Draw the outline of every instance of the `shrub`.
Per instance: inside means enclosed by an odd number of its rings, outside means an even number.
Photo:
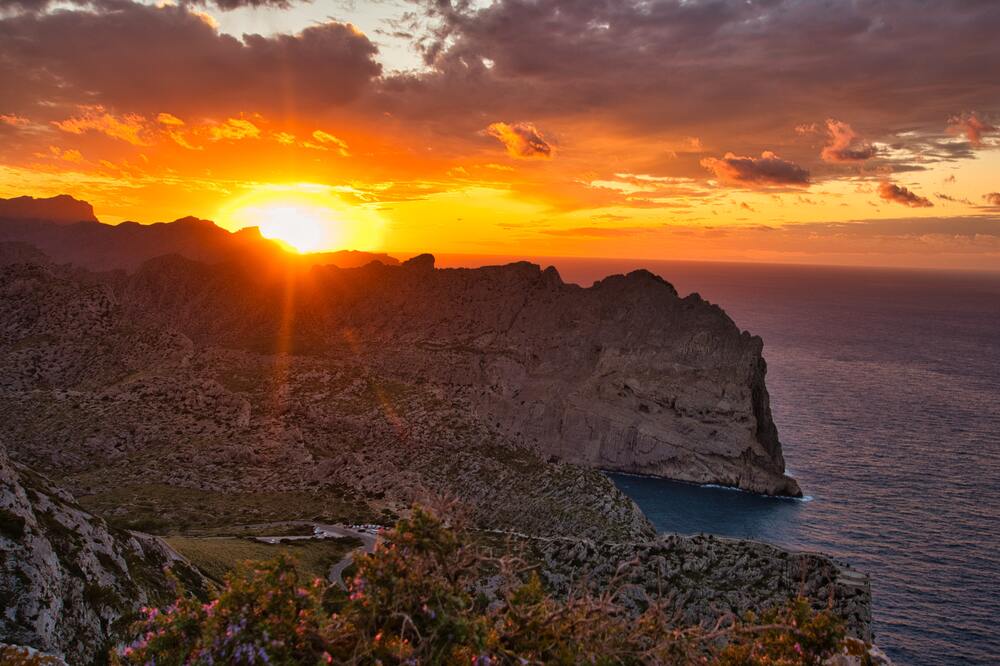
[[[334,663],[369,664],[574,664],[715,663],[725,666],[760,664],[800,665],[817,664],[838,650],[844,635],[842,625],[828,612],[813,612],[803,599],[787,607],[711,628],[678,626],[668,608],[654,600],[640,616],[631,615],[615,601],[613,590],[603,595],[579,594],[563,600],[548,595],[537,575],[510,558],[492,558],[428,512],[418,509],[387,533],[373,554],[358,557],[356,573],[346,593],[318,579],[304,584],[289,561],[283,558],[243,569],[229,576],[217,599],[207,604],[183,597],[167,609],[150,609],[136,627],[137,641],[111,654],[115,664],[311,664]],[[487,575],[500,583],[489,591],[474,592]]]

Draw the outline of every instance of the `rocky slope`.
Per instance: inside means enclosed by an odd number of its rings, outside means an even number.
[[[0,562],[0,641],[21,644],[65,657],[70,663],[85,664],[105,653],[109,642],[126,628],[142,605],[161,602],[172,594],[163,568],[169,568],[194,589],[204,590],[202,578],[155,537],[110,529],[104,521],[84,510],[74,499],[31,470],[10,462],[5,451],[0,447],[0,544],[3,553]]]
[[[481,526],[504,526],[530,532],[634,538],[650,534],[652,528],[636,507],[600,473],[569,465],[549,463],[475,412],[467,401],[432,384],[400,381],[357,355],[329,356],[277,354],[196,342],[177,329],[130,316],[125,303],[137,303],[116,290],[138,288],[134,284],[58,266],[14,263],[0,268],[0,433],[9,436],[12,454],[58,477],[86,503],[134,527],[200,525],[271,518],[311,518],[315,516],[361,522],[404,509],[415,499],[432,495],[452,496],[469,506]]]
[[[683,624],[712,623],[724,612],[740,617],[749,611],[781,605],[798,596],[810,599],[816,609],[830,608],[844,620],[849,634],[866,642],[871,642],[871,595],[868,577],[821,554],[789,552],[763,543],[705,536],[660,535],[652,540],[628,543],[613,543],[558,539],[535,542],[534,547],[547,583],[551,588],[567,593],[583,585],[596,590],[617,589],[619,598],[640,608],[646,599],[666,597]]]
[[[340,358],[357,358],[401,381],[432,383],[446,393],[467,400],[477,415],[541,456],[609,470],[647,474],[700,483],[715,483],[768,494],[801,495],[796,482],[784,474],[784,460],[769,405],[761,340],[741,331],[721,309],[693,295],[681,299],[669,283],[645,271],[610,277],[587,289],[562,282],[556,271],[525,263],[476,269],[434,270],[432,256],[422,255],[396,268],[377,264],[350,270],[322,268],[271,273],[232,265],[208,267],[173,256],[150,261],[119,287],[121,301],[129,316],[150,326],[173,325],[199,344],[211,343],[246,349],[285,349]]]

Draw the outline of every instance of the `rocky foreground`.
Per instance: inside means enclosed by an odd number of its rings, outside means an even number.
[[[5,451],[0,447],[0,604],[0,641],[28,646],[45,652],[62,655],[72,664],[88,663],[107,649],[112,638],[121,634],[136,617],[139,607],[164,602],[174,596],[164,570],[169,569],[193,591],[205,588],[201,575],[155,537],[110,528],[105,521],[84,510],[71,496],[31,470],[10,462]]]

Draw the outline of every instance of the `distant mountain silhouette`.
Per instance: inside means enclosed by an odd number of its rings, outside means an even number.
[[[134,270],[147,260],[159,256],[175,254],[206,263],[229,261],[268,262],[280,261],[304,265],[334,265],[344,268],[361,266],[376,261],[389,265],[399,264],[396,259],[386,254],[355,251],[342,251],[299,255],[284,250],[279,243],[263,237],[255,226],[230,233],[210,221],[189,216],[171,222],[146,225],[130,222],[109,226],[98,221],[90,204],[65,195],[45,199],[22,197],[0,200],[0,241],[15,241],[32,245],[57,263],[70,263],[92,270]]]
[[[0,219],[33,220],[44,220],[57,223],[72,223],[84,221],[97,222],[92,205],[83,201],[64,194],[48,198],[37,198],[29,196],[23,196],[7,199],[0,198]]]

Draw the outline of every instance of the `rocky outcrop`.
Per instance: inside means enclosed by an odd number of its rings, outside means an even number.
[[[352,270],[320,269],[270,275],[229,266],[210,267],[168,256],[147,263],[121,287],[120,298],[129,315],[152,326],[173,325],[199,343],[359,358],[402,381],[436,384],[449,394],[465,398],[482,417],[543,456],[609,470],[646,474],[699,483],[714,483],[768,494],[800,496],[798,485],[784,473],[784,462],[765,382],[766,368],[760,338],[741,331],[721,309],[694,295],[681,298],[670,284],[645,270],[607,278],[588,288],[563,283],[555,269],[522,263],[476,269],[433,269],[433,258],[425,254],[394,268],[376,264]]]
[[[163,569],[170,568],[193,588],[204,589],[203,579],[160,540],[147,535],[111,530],[104,521],[83,510],[70,495],[52,486],[43,476],[9,461],[4,450],[0,449],[0,605],[0,641],[34,648],[65,657],[70,663],[85,664],[106,653],[108,642],[125,629],[141,606],[164,600],[171,592]]]
[[[871,643],[871,592],[867,576],[824,555],[815,553],[791,552],[764,543],[719,538],[708,535],[688,537],[671,534],[636,543],[605,543],[586,540],[558,539],[536,541],[533,546],[546,582],[555,590],[566,594],[585,585],[596,591],[616,588],[618,599],[641,610],[646,599],[666,599],[685,625],[710,623],[727,613],[739,618],[749,611],[781,606],[799,596],[809,599],[817,610],[828,608],[844,620],[848,635]]]

